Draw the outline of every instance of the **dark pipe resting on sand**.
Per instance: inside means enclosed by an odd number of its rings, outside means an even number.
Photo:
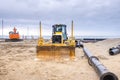
[[[106,67],[102,64],[100,62],[98,58],[94,56],[92,56],[92,54],[86,49],[88,48],[83,47],[83,50],[88,59],[88,63],[93,67],[99,76],[100,78],[100,80],[118,80],[117,76],[113,73],[108,71]]]
[[[115,49],[114,47],[109,49],[109,54],[111,55],[115,55],[120,53],[120,45],[118,45]]]
[[[83,47],[83,43],[79,40],[76,40],[76,47],[80,47],[78,48]]]

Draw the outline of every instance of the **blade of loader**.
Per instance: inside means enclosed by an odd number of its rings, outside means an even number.
[[[37,55],[37,57],[41,60],[60,60],[69,59],[73,59],[75,56],[75,47],[69,46],[37,46],[37,51],[36,49]]]

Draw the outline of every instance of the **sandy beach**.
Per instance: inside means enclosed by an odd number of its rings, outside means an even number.
[[[76,60],[74,61],[52,61],[42,61],[36,60],[36,49],[37,41],[33,40],[25,40],[27,41],[19,42],[0,42],[0,80],[99,80],[99,77],[93,68],[88,64],[88,60],[84,55],[83,50],[80,48],[76,48]],[[98,57],[99,58],[101,63],[110,71],[117,75],[117,76],[120,80],[120,54],[112,56],[108,53],[109,48],[119,45],[120,45],[120,39],[107,39],[109,40],[105,40],[94,43],[84,43],[85,47],[88,48],[93,55]]]

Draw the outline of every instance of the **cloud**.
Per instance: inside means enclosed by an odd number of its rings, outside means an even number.
[[[87,35],[88,34],[94,35],[96,32],[98,35],[102,35],[106,34],[111,35],[116,35],[119,33],[120,17],[119,12],[120,14],[120,8],[119,10],[120,4],[119,6],[120,2],[119,0],[34,0],[36,1],[30,0],[9,0],[11,1],[5,0],[1,0],[0,3],[0,18],[4,20],[4,23],[6,27],[13,26],[23,26],[25,27],[30,26],[31,28],[35,26],[39,27],[39,21],[42,21],[45,31],[44,29],[44,34],[49,34],[45,32],[49,32],[50,35],[50,30],[51,25],[55,24],[56,23],[60,23],[67,24],[69,32],[70,30],[71,20],[74,20],[75,26],[75,34],[78,35],[80,35],[76,33],[82,32]],[[114,31],[117,34],[112,34],[108,32],[110,32]],[[81,35],[83,34],[81,33],[80,33]],[[108,33],[106,33],[107,31]],[[37,29],[36,30],[37,32]]]
[[[50,0],[52,1],[46,0],[35,0],[37,1],[29,0],[12,0],[8,2],[7,0],[2,0],[0,7],[1,13],[0,11],[1,15],[3,13],[2,17],[15,18],[20,18],[27,19],[25,18],[32,19],[41,19],[39,18],[45,19],[47,18],[51,20],[50,18],[61,18],[59,19],[63,18],[61,17],[69,19],[70,18],[77,18],[75,17],[84,18],[82,19],[87,18],[96,17],[96,16],[98,17],[105,14],[110,13],[114,10],[115,12],[115,10],[119,5],[119,0],[113,0],[115,1],[111,0],[66,0],[68,1],[64,0],[61,1],[57,0]]]

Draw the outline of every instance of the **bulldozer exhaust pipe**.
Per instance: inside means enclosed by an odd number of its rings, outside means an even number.
[[[100,80],[118,80],[117,76],[113,73],[108,71],[108,70],[104,65],[100,63],[99,59],[97,57],[93,56],[92,55],[88,50],[88,49],[83,46],[83,50],[88,59],[89,66],[90,64],[95,70],[99,76],[100,78]]]
[[[42,32],[41,21],[40,24],[40,39],[42,36]]]
[[[120,53],[120,45],[118,45],[118,46],[114,48],[114,47],[109,49],[109,54],[111,55],[115,55]]]
[[[73,22],[72,20],[71,29],[71,37],[73,37]]]

